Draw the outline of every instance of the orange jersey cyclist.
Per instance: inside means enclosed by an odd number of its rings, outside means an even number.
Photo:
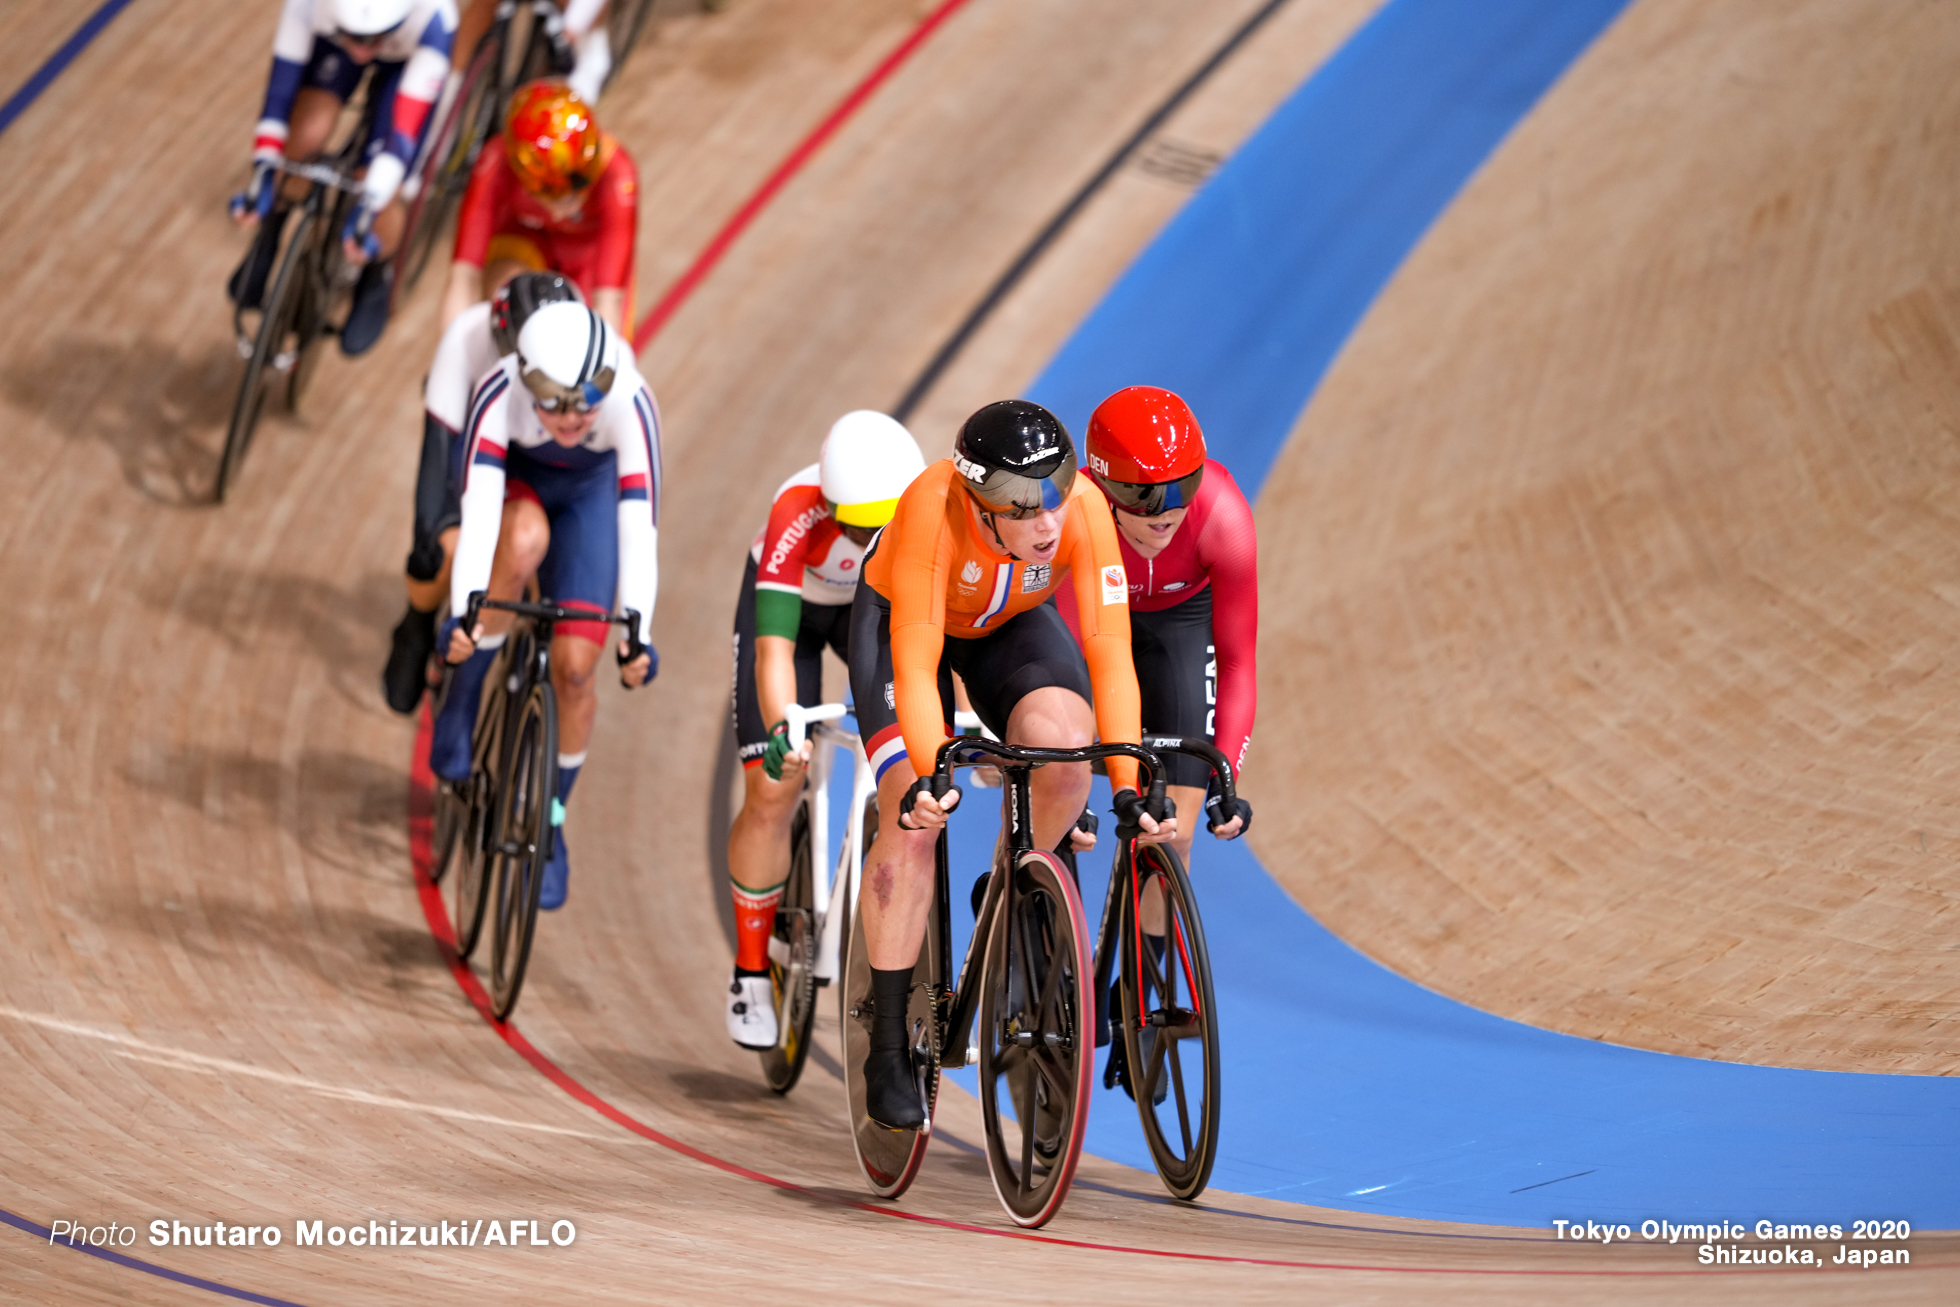
[[[904,1012],[933,890],[934,845],[960,791],[935,801],[926,785],[953,716],[952,675],[957,672],[982,723],[1009,744],[1064,748],[1140,739],[1139,694],[1131,659],[1127,579],[1108,505],[1078,469],[1074,443],[1058,418],[1036,404],[1011,399],[981,408],[961,426],[952,459],[931,465],[910,487],[868,555],[851,619],[851,682],[861,734],[879,780],[880,825],[864,869],[860,901],[874,996],[871,1047],[864,1070],[868,1115],[890,1129],[918,1129],[925,1121],[906,1047]],[[1084,808],[1091,770],[1081,764],[1044,766],[1032,773],[1032,839],[1038,848],[1058,845]],[[1154,843],[1175,837],[1175,818],[1159,824],[1141,811],[1135,762],[1113,757],[1108,766],[1120,813]],[[1050,600],[1064,584],[1074,589],[1082,617],[1079,646]]]
[[[732,715],[744,772],[745,803],[729,834],[728,855],[738,933],[737,956],[728,989],[727,1022],[730,1037],[747,1048],[775,1047],[779,1037],[767,948],[789,869],[789,833],[811,749],[789,750],[785,709],[791,702],[811,707],[821,698],[821,659],[826,647],[848,663],[850,619],[866,545],[894,513],[899,497],[925,466],[917,444],[901,424],[881,413],[860,409],[836,420],[823,443],[819,460],[778,487],[769,515],[751,550],[736,611]]]

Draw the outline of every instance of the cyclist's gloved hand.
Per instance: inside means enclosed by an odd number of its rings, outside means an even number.
[[[782,781],[784,759],[791,751],[788,740],[787,721],[779,721],[770,727],[768,741],[762,759],[762,768],[771,781]]]
[[[935,775],[919,778],[907,790],[901,803],[898,823],[902,829],[913,830],[931,829],[943,824],[944,816],[937,822],[928,824],[911,820],[917,800],[923,796],[933,797],[943,812],[949,812],[958,804],[959,792],[952,787],[951,778]]]
[[[277,195],[277,174],[275,158],[267,156],[255,156],[250,177],[244,190],[231,196],[228,207],[233,219],[241,219],[250,213],[262,220],[269,215]]]
[[[438,629],[437,649],[446,664],[453,666],[465,661],[468,655],[463,658],[454,658],[454,637],[460,633],[461,620],[453,616],[444,618]],[[474,640],[470,639],[471,648],[470,652],[474,652]]]
[[[1118,838],[1126,842],[1147,834],[1154,836],[1156,832],[1146,832],[1141,823],[1144,816],[1149,816],[1154,824],[1165,823],[1172,815],[1161,793],[1153,793],[1149,801],[1132,788],[1124,787],[1113,794],[1112,809],[1118,820]],[[1152,788],[1161,791],[1161,785]]]
[[[344,240],[360,252],[364,259],[372,260],[380,255],[380,242],[373,230],[375,215],[364,198],[354,205],[342,233]]]
[[[1207,798],[1205,805],[1209,829],[1215,834],[1222,828],[1230,824],[1235,817],[1241,822],[1238,830],[1230,839],[1244,835],[1249,829],[1252,818],[1252,807],[1244,797],[1235,796],[1234,805],[1230,810],[1226,810],[1221,793],[1211,793]]]

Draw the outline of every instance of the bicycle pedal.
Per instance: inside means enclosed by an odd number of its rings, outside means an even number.
[[[298,360],[298,351],[282,351],[271,360],[274,370],[281,373],[291,372]]]
[[[790,951],[788,942],[777,936],[771,935],[767,942],[767,953],[770,959],[778,965],[786,967],[790,964]]]

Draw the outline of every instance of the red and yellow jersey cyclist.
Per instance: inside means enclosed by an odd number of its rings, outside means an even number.
[[[729,833],[728,855],[738,935],[735,969],[728,986],[727,1025],[732,1040],[751,1049],[772,1049],[781,1038],[767,950],[789,870],[789,837],[810,750],[789,750],[785,709],[791,702],[811,707],[821,699],[822,656],[827,647],[848,664],[850,621],[867,544],[891,520],[900,496],[925,467],[918,445],[903,425],[881,413],[861,409],[838,418],[825,438],[819,460],[778,486],[767,520],[753,542],[736,610],[732,715],[744,772],[744,805]]]
[[[514,94],[503,134],[484,145],[459,211],[453,264],[441,314],[444,326],[523,269],[561,273],[577,285],[589,304],[623,341],[632,338],[638,191],[636,167],[629,153],[598,125],[585,101],[562,82],[529,83]]]
[[[880,826],[863,872],[862,913],[874,997],[871,1048],[864,1070],[868,1114],[889,1129],[918,1129],[925,1120],[905,1041],[904,1012],[933,890],[934,845],[960,791],[935,801],[926,785],[953,715],[952,676],[957,673],[981,722],[1009,744],[1078,749],[1096,741],[1140,741],[1139,692],[1131,658],[1127,579],[1109,507],[1091,484],[1077,476],[1074,443],[1053,413],[1026,401],[1005,401],[982,408],[963,424],[951,459],[928,467],[901,497],[895,516],[868,554],[853,611],[850,644],[851,681],[861,735],[879,780]],[[1067,837],[1089,794],[1089,766],[1050,764],[1031,775],[1032,841],[1051,848]],[[1141,826],[1146,843],[1174,838],[1176,819],[1158,823],[1140,811],[1134,761],[1114,757],[1107,763],[1121,813]],[[1063,586],[1073,587],[1081,614],[1082,642],[1074,640],[1050,599]]]

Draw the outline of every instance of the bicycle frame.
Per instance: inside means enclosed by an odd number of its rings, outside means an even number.
[[[845,705],[833,703],[807,709],[791,703],[786,710],[790,746],[797,749],[807,736],[813,745],[804,800],[809,807],[813,905],[820,921],[815,977],[819,985],[828,985],[839,976],[845,913],[831,911],[833,904],[854,902],[859,890],[866,839],[863,822],[866,800],[876,793],[876,784],[857,733],[835,724],[847,713]],[[843,840],[834,864],[830,862],[830,806],[829,783],[840,752],[848,758],[853,777],[851,805],[844,822]],[[840,900],[836,895],[839,883],[848,883],[848,894]],[[781,942],[771,935],[772,951]]]

